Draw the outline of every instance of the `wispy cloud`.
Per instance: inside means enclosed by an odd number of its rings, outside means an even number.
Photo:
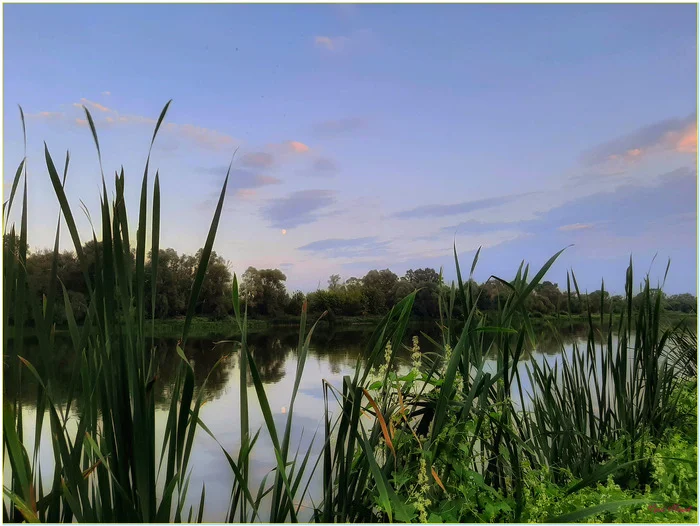
[[[111,94],[111,92],[109,91],[104,91],[100,93],[104,96],[110,96]]]
[[[357,14],[358,10],[358,6],[355,4],[334,4],[332,7],[337,15],[342,19],[347,20],[353,17]]]
[[[322,176],[331,176],[335,174],[338,170],[337,163],[333,160],[327,157],[319,157],[313,162],[312,166],[311,175]]]
[[[563,225],[556,228],[558,232],[593,232],[597,235],[604,232],[624,236],[645,231],[650,224],[663,218],[685,213],[695,213],[697,204],[696,189],[697,177],[695,168],[681,168],[655,177],[653,184],[645,184],[634,182],[617,187],[614,191],[600,192],[568,201],[540,215],[537,219],[521,223],[528,231],[548,236],[555,225]],[[663,239],[657,239],[657,248],[663,246]]]
[[[316,36],[314,40],[316,47],[320,47],[333,52],[342,50],[346,45],[349,40],[347,37],[341,36],[337,36],[333,37],[329,36]]]
[[[583,153],[581,157],[583,164],[590,166],[605,163],[632,163],[653,152],[666,151],[674,151],[680,153],[693,153],[697,151],[697,115],[694,113],[684,118],[667,119],[639,129],[632,133],[604,143]]]
[[[192,144],[205,150],[214,151],[231,151],[240,144],[239,140],[228,134],[212,129],[191,124],[181,124],[168,122],[163,125],[162,130],[166,133],[172,134],[176,138],[186,143]],[[90,101],[86,101],[91,108],[96,109],[104,113],[109,113],[100,120],[96,119],[96,125],[99,121],[105,126],[122,125],[146,125],[153,126],[158,122],[154,118],[138,115],[122,115],[117,111]]]
[[[87,106],[88,108],[96,110],[105,113],[117,113],[116,111],[107,107],[103,105],[89,100],[85,98],[81,98],[80,103],[74,103],[73,106],[80,108]]]
[[[507,223],[501,222],[484,222],[473,220],[468,220],[458,224],[441,228],[440,232],[445,234],[449,233],[464,234],[478,234],[488,232],[507,230],[513,230],[514,228],[519,226],[518,223],[511,222]],[[431,236],[427,236],[428,240]]]
[[[315,135],[321,137],[332,137],[353,132],[367,127],[367,122],[364,118],[355,117],[353,118],[344,118],[320,122],[314,125],[312,130]]]
[[[170,122],[163,125],[163,131],[172,134],[181,140],[207,150],[216,151],[231,151],[240,144],[240,141],[225,133],[212,129],[190,124],[179,124]],[[153,126],[158,122],[154,118],[138,115],[121,114],[116,110],[84,98],[79,102],[72,105],[78,107],[85,106],[92,110],[96,110],[100,113],[93,116],[97,125],[107,126],[126,125],[136,124]],[[79,118],[74,121],[80,126],[85,126],[85,119]],[[103,114],[101,118],[97,115]]]
[[[509,203],[533,194],[531,193],[516,195],[502,196],[452,204],[438,204],[422,206],[396,213],[394,217],[401,219],[421,218],[430,217],[442,217],[467,213],[479,210],[497,207]]]
[[[55,121],[60,120],[65,118],[65,114],[61,112],[55,112],[43,111],[38,113],[33,114],[29,113],[25,114],[28,119],[33,119],[51,121]]]
[[[255,189],[247,188],[240,188],[235,193],[235,197],[241,200],[248,201],[253,199],[256,197],[257,193]]]
[[[241,163],[245,166],[256,168],[267,168],[271,167],[274,163],[274,157],[272,154],[264,152],[251,152],[243,155],[241,159]]]
[[[157,121],[154,119],[149,117],[134,115],[120,115],[117,120],[120,123],[128,123],[143,124],[154,125]],[[166,124],[165,129],[169,129],[174,131],[178,129],[178,125],[172,123]],[[105,119],[107,122],[110,117],[105,117]]]
[[[297,248],[299,250],[306,251],[321,255],[327,258],[363,258],[369,256],[374,256],[385,254],[388,250],[390,243],[389,241],[378,241],[377,237],[362,237],[345,239],[333,238],[319,240]]]
[[[262,208],[261,212],[264,218],[274,227],[287,229],[315,222],[320,218],[319,211],[335,203],[334,192],[327,190],[305,190],[295,192],[286,197],[274,199]]]
[[[258,174],[249,170],[236,168],[231,170],[229,180],[229,188],[232,190],[261,188],[261,187],[280,184],[282,181],[275,177],[267,175]],[[198,171],[215,176],[221,177],[227,173],[228,166],[222,166],[202,168]]]
[[[541,240],[566,239],[574,233],[593,237],[604,234],[626,236],[649,229],[653,223],[668,217],[696,217],[696,169],[685,167],[663,174],[657,174],[648,184],[633,178],[613,189],[597,191],[580,197],[564,200],[548,210],[534,213],[534,217],[504,221],[486,222],[474,219],[441,228],[435,232],[413,238],[417,241],[430,242],[445,236],[470,236],[510,234],[537,236]],[[658,247],[663,246],[660,238],[656,242]]]
[[[586,230],[590,229],[594,227],[594,225],[590,223],[576,223],[560,226],[557,230],[566,232],[569,231]]]
[[[258,174],[246,169],[235,168],[231,170],[228,185],[228,192],[232,195],[234,199],[242,201],[254,201],[258,196],[258,190],[268,186],[281,184],[281,180],[271,176]],[[216,178],[214,185],[215,189],[208,193],[208,197],[198,204],[196,208],[200,210],[208,210],[216,206],[219,196],[221,180],[228,170],[228,166],[221,165],[212,167],[201,167],[196,171],[200,173],[210,175]]]
[[[156,123],[156,119],[139,115],[122,114],[117,110],[82,97],[79,102],[71,103],[75,110],[70,114],[59,112],[44,111],[33,114],[27,114],[28,118],[58,121],[63,121],[70,125],[76,125],[84,128],[87,124],[82,111],[83,105],[90,110],[99,132],[99,127],[106,127],[132,125],[148,125],[153,127]],[[225,133],[215,130],[190,124],[164,123],[163,131],[171,134],[181,141],[192,144],[206,150],[217,151],[231,151],[240,144],[239,140]],[[298,143],[297,149],[309,148],[302,144]]]
[[[236,139],[229,135],[218,131],[188,124],[176,125],[170,129],[174,129],[179,135],[188,140],[203,148],[218,151],[232,151],[240,142]]]

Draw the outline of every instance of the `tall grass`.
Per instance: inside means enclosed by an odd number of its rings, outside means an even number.
[[[151,229],[152,273],[156,274],[160,220],[160,189],[158,172],[154,179],[150,226],[147,217],[150,147],[143,175],[135,240],[131,235],[124,196],[125,173],[115,174],[115,199],[110,205],[104,173],[102,179],[100,247],[94,277],[89,274],[75,220],[64,190],[70,160],[67,154],[61,180],[49,150],[45,145],[46,167],[81,266],[90,296],[88,313],[83,327],[76,325],[66,289],[62,287],[70,337],[77,357],[67,400],[55,400],[47,358],[51,355],[55,328],[51,325],[53,298],[44,298],[43,306],[31,301],[25,271],[27,224],[27,173],[25,160],[19,165],[6,211],[8,217],[19,181],[23,181],[21,224],[18,247],[13,226],[4,253],[4,334],[8,334],[10,307],[14,314],[16,360],[10,358],[8,374],[32,375],[38,384],[36,408],[35,443],[31,459],[24,448],[22,410],[19,400],[4,400],[4,449],[10,460],[13,477],[9,488],[3,488],[12,505],[3,509],[7,521],[152,522],[192,519],[192,509],[186,518],[183,508],[188,490],[190,471],[189,462],[202,401],[202,389],[197,397],[194,392],[194,373],[179,344],[177,350],[182,359],[175,383],[164,436],[156,438],[154,391],[156,376],[152,330],[145,321],[151,313],[145,312],[146,230]],[[181,344],[184,348],[219,222],[228,178],[227,174],[193,283]],[[53,482],[45,489],[37,454],[46,408],[48,412],[53,460]],[[33,364],[23,358],[23,330],[27,308],[31,312],[40,349],[40,362]],[[60,216],[55,239],[51,283],[56,285]],[[102,171],[101,154],[96,128],[89,111],[85,109]],[[169,106],[169,102],[160,114],[151,141],[151,149]],[[96,243],[98,237],[93,227],[92,236]],[[201,519],[202,506],[195,517]]]
[[[401,364],[398,352],[404,344],[415,292],[398,303],[377,326],[352,376],[345,376],[339,388],[324,380],[322,430],[305,450],[293,448],[294,407],[316,324],[307,329],[307,307],[303,306],[297,351],[297,369],[284,423],[276,423],[248,338],[247,309],[234,274],[232,298],[239,356],[241,445],[234,452],[219,444],[233,477],[225,522],[297,522],[314,476],[322,481],[323,495],[313,506],[313,520],[323,522],[425,521],[437,501],[443,513],[454,521],[521,520],[527,517],[529,473],[546,469],[554,482],[566,485],[572,494],[612,475],[649,481],[651,467],[646,448],[683,417],[676,407],[680,375],[697,376],[697,341],[692,333],[662,324],[661,297],[645,277],[641,307],[633,307],[634,277],[631,261],[626,275],[626,309],[613,327],[613,316],[589,317],[586,346],[577,346],[555,367],[529,360],[524,379],[518,365],[537,343],[525,303],[562,252],[555,254],[533,276],[523,263],[511,282],[496,277],[510,292],[490,321],[479,309],[475,290],[464,283],[455,247],[456,284],[440,298],[440,342],[424,335],[431,349],[409,348],[413,364]],[[207,490],[202,486],[198,506],[186,509],[191,471],[190,460],[198,429],[216,439],[200,416],[205,388],[195,389],[194,371],[185,354],[195,308],[219,224],[228,181],[226,176],[193,282],[182,334],[176,350],[180,359],[162,436],[156,431],[154,386],[158,376],[154,312],[146,312],[145,266],[157,273],[160,226],[160,188],[158,172],[149,184],[150,152],[170,103],[166,104],[156,123],[142,178],[136,234],[131,237],[125,199],[125,173],[114,174],[115,199],[110,202],[103,174],[99,230],[92,229],[92,241],[100,240],[94,274],[88,268],[72,210],[64,190],[71,160],[67,153],[61,176],[46,145],[44,162],[60,207],[48,296],[39,304],[26,274],[28,181],[26,159],[19,164],[3,214],[6,229],[15,198],[21,196],[20,227],[11,226],[3,248],[3,344],[7,374],[36,383],[35,441],[28,445],[23,434],[26,412],[19,397],[4,393],[3,446],[12,473],[4,488],[3,518],[10,522],[202,522]],[[61,224],[65,222],[90,292],[86,322],[78,327],[57,269]],[[77,358],[70,384],[57,395],[49,360],[54,348],[53,299],[61,291],[72,344]],[[262,432],[270,437],[274,468],[253,488],[250,460]],[[39,452],[46,412],[51,446],[50,484],[45,485]],[[29,320],[34,324],[40,352],[32,364],[24,356],[24,327]],[[251,430],[250,415],[256,401],[263,415],[263,429]],[[85,109],[102,172],[101,152],[94,121]],[[580,292],[573,271],[567,279],[569,300]],[[10,329],[14,330],[14,354],[7,354]],[[472,277],[480,256],[478,250],[468,276]],[[605,510],[631,503],[607,503]],[[251,381],[256,400],[248,399]],[[597,512],[584,510],[572,519]]]
[[[649,459],[644,458],[645,443],[649,440],[658,440],[666,429],[673,427],[680,415],[676,409],[677,385],[680,380],[673,363],[668,360],[668,348],[678,349],[673,340],[679,337],[678,327],[662,328],[661,293],[650,288],[648,275],[644,280],[642,307],[636,311],[632,308],[633,282],[633,267],[630,261],[626,279],[627,305],[618,322],[617,338],[613,338],[613,317],[610,313],[606,324],[601,313],[602,330],[594,329],[593,319],[589,313],[589,332],[585,349],[574,343],[573,353],[563,358],[561,370],[553,369],[546,364],[541,369],[536,363],[532,363],[532,382],[537,391],[533,411],[529,415],[537,432],[528,435],[540,453],[541,461],[547,465],[568,468],[577,476],[583,478],[594,476],[602,463],[609,462],[600,473],[606,475],[621,464],[637,464],[635,472],[642,484],[649,482]],[[625,447],[612,459],[607,452],[618,442]]]
[[[391,371],[396,352],[387,352],[384,377],[372,384],[368,371],[380,361],[382,349],[394,350],[403,330],[412,297],[405,299],[387,318],[354,378],[345,378],[342,393],[333,392],[341,414],[334,424],[327,414],[323,472],[324,500],[315,517],[322,522],[362,522],[425,519],[426,502],[447,498],[447,488],[456,491],[477,480],[507,504],[508,512],[499,517],[521,522],[527,503],[527,470],[544,469],[563,486],[573,477],[577,482],[566,489],[571,494],[615,475],[629,485],[634,478],[642,485],[650,481],[651,464],[646,447],[649,441],[658,441],[665,430],[676,426],[684,416],[675,404],[681,392],[667,351],[678,327],[661,330],[660,292],[652,292],[646,277],[641,309],[632,310],[633,274],[631,262],[627,272],[626,289],[628,309],[618,322],[618,338],[613,337],[612,314],[601,332],[589,315],[589,336],[584,350],[575,345],[572,354],[564,356],[562,368],[540,365],[532,358],[526,369],[533,393],[525,395],[518,365],[527,340],[535,337],[524,302],[557,258],[558,253],[528,281],[529,268],[521,266],[513,282],[502,281],[512,293],[500,308],[496,326],[488,326],[476,307],[476,299],[464,285],[456,258],[458,284],[441,303],[443,343],[433,342],[438,354],[421,370],[402,375]],[[467,504],[452,520],[481,521],[478,502],[471,508]],[[456,302],[462,302],[466,314],[458,333],[452,314]],[[496,351],[496,372],[485,373],[486,356]],[[368,413],[374,417],[367,432],[361,416]],[[582,518],[603,508],[584,511],[570,517]],[[618,506],[643,502],[624,500]],[[417,474],[423,485],[414,489]],[[326,385],[327,405],[332,390]],[[686,344],[684,357],[691,355]],[[604,508],[615,509],[614,502]]]

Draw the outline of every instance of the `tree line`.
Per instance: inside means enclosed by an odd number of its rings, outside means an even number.
[[[416,318],[434,319],[439,317],[439,295],[451,289],[436,270],[429,268],[408,270],[402,278],[388,269],[370,271],[362,277],[350,277],[344,281],[336,274],[329,277],[326,287],[307,294],[297,290],[290,294],[285,286],[286,276],[281,270],[249,267],[240,278],[240,293],[247,303],[249,317],[290,317],[300,315],[303,302],[307,299],[309,312],[315,314],[327,311],[331,320],[337,316],[362,316],[383,315],[402,298],[417,289],[412,315]],[[169,319],[185,316],[191,287],[201,254],[180,254],[172,248],[159,250],[154,311],[157,319]],[[624,297],[599,290],[580,296],[572,293],[571,297],[555,283],[545,281],[537,286],[525,304],[534,317],[568,313],[581,314],[588,312],[599,314],[602,306],[604,313],[620,313],[624,307]],[[222,319],[232,314],[231,290],[233,277],[228,264],[219,254],[212,252],[195,313],[213,319]],[[65,251],[58,254],[57,273],[60,280],[54,293],[58,307],[54,309],[57,324],[66,322],[61,283],[65,286],[76,320],[80,321],[86,316],[89,297],[83,274],[75,253]],[[48,296],[53,258],[52,250],[28,251],[26,266],[30,293],[41,303]],[[471,287],[479,309],[485,312],[496,311],[511,293],[506,285],[495,279],[479,284],[470,280],[465,286]],[[677,294],[663,297],[663,306],[666,310],[687,313],[696,312],[697,298],[691,294]],[[82,246],[91,279],[98,273],[96,254],[100,252],[100,242],[91,241]],[[153,282],[149,255],[146,270],[147,312],[151,312],[151,289]],[[455,301],[455,308],[459,309],[460,301]]]

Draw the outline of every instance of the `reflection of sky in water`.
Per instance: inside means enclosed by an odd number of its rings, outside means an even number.
[[[315,434],[314,449],[309,462],[312,466],[320,453],[323,442],[323,415],[324,407],[321,380],[325,379],[335,386],[340,387],[343,375],[352,374],[354,370],[355,358],[344,364],[331,366],[328,360],[311,355],[307,359],[294,408],[290,457],[300,445],[299,463]],[[200,433],[192,455],[194,469],[190,488],[200,488],[202,482],[207,483],[207,506],[205,510],[205,519],[220,520],[224,517],[229,500],[233,475],[218,446],[209,436]],[[200,416],[222,445],[235,459],[240,443],[240,423],[238,358],[231,361],[236,373],[229,376],[229,382],[217,400],[203,407]],[[256,490],[263,477],[275,464],[270,436],[264,431],[265,426],[254,388],[248,386],[250,429],[253,435],[259,428],[263,429],[251,455],[251,488]],[[289,409],[289,402],[294,383],[297,359],[295,354],[290,353],[285,363],[286,374],[275,383],[268,383],[266,390],[269,404],[281,439],[288,414],[282,414],[282,408]],[[310,488],[317,502],[320,495],[320,486]]]
[[[581,352],[586,353],[587,340],[583,337],[578,337],[573,341],[563,341],[558,353],[534,351],[526,353],[519,362],[517,368],[517,374],[513,378],[511,388],[511,398],[516,408],[524,407],[528,409],[532,407],[531,397],[535,394],[530,374],[535,375],[529,362],[534,361],[542,371],[546,373],[546,364],[553,369],[556,367],[560,386],[562,377],[562,365],[565,360],[571,367],[575,344]],[[497,372],[498,364],[495,359],[489,359],[484,362],[483,372],[493,375]],[[602,362],[600,358],[601,349],[599,341],[596,347],[596,355],[597,371],[600,371]],[[590,361],[585,356],[584,361],[584,369],[588,375]],[[595,389],[595,379],[591,376],[588,381],[590,389]],[[613,349],[617,349],[618,337],[613,336]],[[518,376],[524,400],[524,405],[521,401],[521,396],[518,387]],[[613,387],[611,381],[608,385],[611,391]],[[529,368],[531,373],[527,374]],[[607,350],[607,343],[604,348]]]
[[[341,390],[343,376],[353,374],[358,359],[371,333],[352,331],[332,333],[322,331],[314,335],[305,366],[294,408],[290,461],[299,447],[299,464],[316,433],[307,469],[308,474],[320,454],[324,438],[323,419],[324,407],[322,379]],[[237,458],[240,441],[240,418],[239,395],[240,384],[239,357],[230,344],[215,345],[211,340],[192,340],[188,345],[187,353],[195,370],[197,385],[201,385],[215,363],[223,355],[229,356],[210,377],[206,389],[206,401],[199,416],[233,458]],[[283,413],[283,408],[288,409],[297,367],[296,347],[298,334],[280,331],[274,334],[250,334],[249,344],[266,387],[267,396],[281,440],[288,415]],[[206,483],[205,521],[223,521],[228,507],[233,474],[218,444],[200,428],[192,452],[190,468],[192,472],[186,510],[192,505],[197,508],[202,485]],[[270,438],[266,431],[254,388],[249,380],[248,385],[249,413],[251,434],[263,429],[252,453],[250,465],[251,491],[255,494],[261,480],[275,465]],[[169,384],[174,380],[178,359],[173,351],[175,340],[163,340],[157,343],[160,380],[158,385],[157,444],[161,444],[167,415]],[[562,356],[560,343],[543,333],[538,340],[544,351],[526,352],[524,359],[532,358],[540,364],[547,362],[553,366]],[[45,484],[50,485],[52,460],[48,422],[45,417],[40,458]],[[309,506],[320,501],[322,494],[320,467],[309,488],[309,493],[302,504]],[[35,412],[29,407],[25,412],[25,441],[29,447],[33,447]],[[564,335],[564,354],[570,355],[573,341],[584,343],[585,334],[579,330]],[[526,371],[526,361],[521,361],[518,366],[524,393],[531,393],[531,383]],[[23,385],[21,392],[25,404],[31,404],[36,392],[34,387]],[[56,385],[67,384],[70,367],[60,368]],[[483,372],[496,373],[496,360],[487,360]],[[309,508],[301,508],[299,519],[306,521],[311,517]],[[434,351],[428,341],[422,339],[422,349]],[[409,364],[409,353],[402,351],[400,360]],[[514,381],[512,396],[515,401],[520,401]],[[7,377],[5,391],[12,393],[13,386]],[[64,363],[71,360],[64,355],[57,358]],[[330,398],[331,412],[337,403]],[[9,475],[9,465],[6,461],[5,476]],[[78,423],[72,419],[73,429]],[[270,474],[268,484],[274,479]]]

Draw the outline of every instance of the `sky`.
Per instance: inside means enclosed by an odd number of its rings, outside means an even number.
[[[696,5],[4,5],[4,9],[4,197],[24,153],[18,103],[26,112],[30,250],[52,247],[58,208],[44,159],[44,141],[57,167],[71,151],[66,190],[84,242],[90,238],[90,221],[80,210],[81,200],[98,222],[101,181],[99,162],[82,106],[89,110],[97,128],[110,195],[115,171],[125,168],[127,207],[136,223],[141,180],[155,121],[168,100],[173,100],[151,154],[151,179],[158,169],[161,188],[161,246],[193,254],[204,243],[229,163],[233,160],[226,201],[214,248],[239,276],[249,267],[283,269],[289,291],[323,288],[330,274],[359,278],[372,268],[388,268],[402,276],[408,268],[443,267],[446,280],[455,279],[454,242],[464,272],[470,268],[476,249],[482,248],[474,279],[481,282],[494,275],[511,280],[523,259],[536,271],[557,251],[568,246],[546,277],[565,288],[567,270],[573,269],[581,289],[622,292],[630,256],[638,277],[650,271],[653,286],[662,279],[669,257],[672,262],[664,290],[669,294],[697,291],[697,18]],[[72,248],[64,228],[61,247]]]

